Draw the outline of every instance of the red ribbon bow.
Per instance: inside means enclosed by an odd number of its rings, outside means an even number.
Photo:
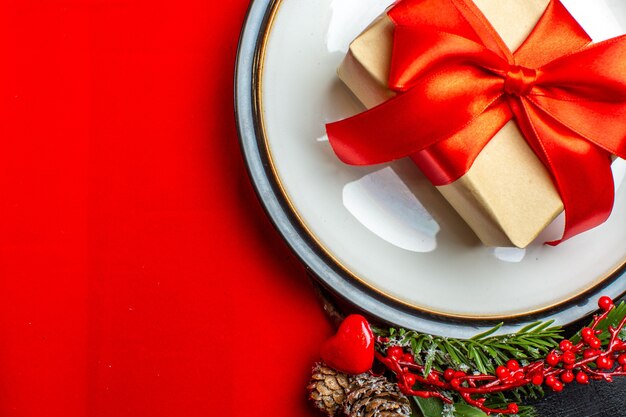
[[[614,193],[611,168],[611,153],[626,158],[626,35],[591,45],[591,40],[559,1],[553,0],[531,34],[515,53],[511,53],[502,40],[471,0],[400,0],[388,14],[395,24],[394,40],[389,86],[400,94],[379,106],[348,119],[327,125],[327,132],[332,146],[341,160],[352,165],[379,164],[412,155],[435,185],[449,184],[465,174],[488,141],[511,119],[515,120],[527,142],[549,171],[562,199],[566,213],[564,240],[600,224],[607,219],[613,207]]]

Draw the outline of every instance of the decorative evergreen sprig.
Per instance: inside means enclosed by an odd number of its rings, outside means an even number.
[[[562,337],[562,327],[553,326],[553,321],[547,322],[535,322],[524,327],[514,334],[496,335],[502,326],[502,323],[487,331],[466,340],[429,335],[403,329],[373,329],[379,340],[384,342],[378,345],[380,350],[393,346],[402,346],[420,354],[414,354],[416,363],[424,366],[423,375],[427,376],[432,369],[442,372],[450,368],[466,372],[477,371],[483,374],[495,374],[498,366],[504,366],[510,359],[515,359],[525,364],[544,356],[558,345]],[[541,386],[530,385],[517,388],[508,393],[493,393],[485,404],[491,408],[504,408],[512,401],[520,402],[524,399],[533,399],[544,395]],[[429,415],[440,416],[446,409],[442,401],[432,398],[415,398],[423,413],[430,409]],[[482,416],[487,415],[478,409],[467,405],[462,402],[456,402],[452,416],[464,417]],[[521,406],[517,414],[521,417],[532,417],[535,413],[533,407]]]
[[[562,329],[551,322],[535,322],[511,334],[501,335],[502,324],[466,340],[429,335],[403,329],[372,328],[362,315],[350,315],[341,324],[336,335],[327,340],[322,349],[322,358],[326,364],[344,375],[369,375],[392,383],[396,391],[412,399],[426,417],[485,417],[489,415],[505,415],[513,417],[533,417],[536,411],[531,407],[520,404],[543,395],[543,385],[558,393],[571,383],[586,384],[593,380],[610,382],[617,377],[626,377],[626,303],[616,305],[606,295],[598,300],[599,311],[590,324],[569,339],[562,339]],[[331,393],[331,381],[325,385],[316,384],[318,394]],[[329,377],[323,375],[318,378],[326,381]]]
[[[497,367],[505,364],[509,359],[526,360],[530,361],[543,356],[556,347],[562,338],[562,328],[558,326],[553,326],[553,321],[533,323],[512,334],[502,335],[494,335],[504,325],[501,323],[486,332],[479,334],[467,340],[428,335],[408,330],[391,328],[386,330],[378,329],[373,329],[374,333],[382,339],[386,338],[387,342],[380,345],[382,349],[391,346],[400,346],[410,348],[412,352],[421,352],[416,357],[417,364],[424,365],[424,375],[428,374],[432,368],[442,371],[448,368],[452,368],[460,370],[477,370],[484,374],[494,374]]]
[[[530,417],[535,414],[533,407],[517,406],[520,402],[543,395],[541,387],[543,383],[558,393],[565,385],[574,381],[584,385],[592,379],[611,382],[614,377],[626,375],[626,303],[615,306],[609,297],[602,297],[599,302],[602,313],[595,316],[591,324],[569,339],[561,340],[562,329],[551,322],[531,324],[512,334],[496,335],[502,325],[465,340],[428,335],[402,329],[374,329],[376,336],[376,360],[396,377],[400,389],[407,395],[412,395],[426,417],[477,417],[492,414],[502,414]]]

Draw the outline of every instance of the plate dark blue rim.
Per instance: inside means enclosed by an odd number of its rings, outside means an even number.
[[[565,325],[589,315],[595,310],[595,300],[600,296],[606,294],[616,298],[626,293],[626,286],[617,288],[618,279],[626,272],[626,266],[621,267],[600,283],[579,295],[561,303],[535,313],[512,318],[500,317],[488,318],[454,317],[429,312],[405,305],[378,293],[357,280],[341,267],[319,246],[294,213],[273,171],[262,127],[262,117],[260,83],[264,45],[272,19],[281,0],[255,0],[250,4],[240,39],[235,71],[235,111],[241,148],[253,186],[269,218],[291,248],[318,282],[334,294],[378,320],[394,325],[413,329],[427,333],[461,337],[469,337],[504,320],[503,332],[514,331],[521,325],[536,320],[554,319],[559,324]]]

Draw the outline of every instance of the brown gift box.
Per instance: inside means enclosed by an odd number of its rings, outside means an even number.
[[[511,120],[492,139],[480,154],[468,172],[454,183],[436,187],[474,231],[484,244],[490,246],[516,246],[522,248],[531,243],[543,229],[563,211],[563,204],[547,170],[529,147],[515,123]],[[366,107],[371,108],[396,95],[387,86],[393,38],[394,23],[384,13],[352,42],[347,55],[338,70],[339,77]],[[527,38],[547,7],[549,0],[473,0],[513,52]]]

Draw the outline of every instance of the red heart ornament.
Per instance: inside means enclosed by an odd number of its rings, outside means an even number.
[[[368,321],[362,315],[350,315],[344,319],[336,334],[325,342],[321,349],[321,356],[325,363],[336,370],[349,374],[359,374],[370,370],[373,364],[374,356],[374,337]]]

